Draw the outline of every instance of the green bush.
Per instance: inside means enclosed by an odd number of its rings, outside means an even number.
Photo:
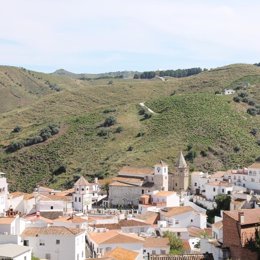
[[[108,116],[110,117],[106,118],[103,124],[104,127],[109,127],[116,124],[116,118],[112,116]]]

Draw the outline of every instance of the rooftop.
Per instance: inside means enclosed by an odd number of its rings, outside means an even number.
[[[169,196],[176,194],[176,192],[172,191],[160,191],[156,193],[152,196],[162,197]]]
[[[161,210],[161,213],[163,216],[170,217],[177,215],[183,214],[188,212],[192,212],[195,211],[192,207],[188,206],[179,206],[181,207],[176,207],[166,208],[166,212],[165,210]]]
[[[14,217],[0,217],[0,225],[7,225],[12,223],[16,218]]]
[[[68,216],[70,217],[66,216],[68,217],[64,216],[60,216],[52,221],[56,222],[60,222],[75,223],[83,223],[88,222],[88,220],[80,217],[78,216]]]
[[[104,257],[109,257],[116,260],[135,260],[137,258],[138,254],[137,252],[130,250],[128,250],[123,248],[117,247],[104,255],[106,256]]]
[[[260,169],[260,162],[256,162],[251,165],[247,167],[249,168],[258,169]]]
[[[88,186],[90,184],[82,175],[77,181],[75,184],[75,186]]]
[[[145,238],[144,247],[145,248],[160,248],[169,247],[169,238],[165,238],[159,237],[158,238],[148,237],[149,238]]]
[[[131,219],[132,220],[121,220],[117,223],[107,224],[95,224],[95,227],[98,228],[106,228],[110,230],[119,230],[123,227],[139,227],[148,226],[150,225],[145,222]]]
[[[24,246],[13,244],[0,244],[0,257],[11,258],[15,258],[29,251],[31,251],[31,248],[26,246]]]
[[[97,233],[98,232],[90,232],[89,234],[90,238],[96,242],[98,244],[113,244],[132,243],[143,243],[144,239],[135,234],[123,233],[120,232],[116,230],[109,230],[109,231]]]
[[[179,157],[175,165],[177,168],[186,168],[187,166],[187,164],[184,157],[182,152],[180,152]]]
[[[25,237],[30,237],[40,235],[66,235],[64,236],[70,235],[74,235],[72,236],[78,235],[85,232],[84,230],[76,228],[69,228],[62,226],[50,226],[48,227],[35,227],[27,228],[23,231],[22,236]]]
[[[244,213],[244,223],[241,224],[241,225],[256,224],[260,222],[260,208],[257,208],[253,209],[246,209],[238,210],[228,211],[224,211],[224,216],[226,215],[230,217],[236,221],[239,221],[239,212]]]
[[[138,215],[136,215],[136,218],[144,221],[149,224],[156,224],[158,219],[159,219],[159,214],[160,213],[156,212],[147,211],[146,213]]]

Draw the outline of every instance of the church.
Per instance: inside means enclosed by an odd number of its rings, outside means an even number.
[[[187,191],[189,187],[189,168],[181,151],[175,166],[175,171],[172,173],[169,172],[169,167],[165,162],[161,161],[152,167],[141,167],[135,167],[125,166],[120,169],[118,176],[113,179],[109,186],[109,205],[128,205],[137,206],[141,195],[157,190],[162,191],[177,191],[175,192]]]

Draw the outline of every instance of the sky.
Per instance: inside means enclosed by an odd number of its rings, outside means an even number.
[[[198,67],[207,68],[212,68],[234,63],[253,63],[260,62],[260,39],[259,22],[260,1],[218,0],[86,0],[0,0],[1,5],[0,26],[0,64],[24,67],[28,69],[45,72],[51,72],[61,68],[77,73],[92,73],[129,70],[140,71],[163,69],[172,69]]]

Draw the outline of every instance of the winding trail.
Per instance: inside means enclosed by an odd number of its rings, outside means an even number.
[[[147,109],[151,114],[158,114],[156,113],[148,107],[142,102],[143,103],[139,103],[141,107],[143,107]]]

